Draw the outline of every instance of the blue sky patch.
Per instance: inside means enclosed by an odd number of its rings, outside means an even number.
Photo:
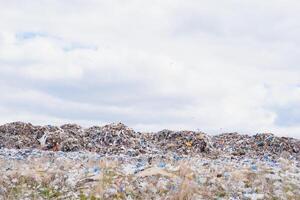
[[[47,35],[47,34],[39,32],[20,32],[16,34],[16,37],[21,40],[34,39],[32,38],[41,37],[46,37]]]

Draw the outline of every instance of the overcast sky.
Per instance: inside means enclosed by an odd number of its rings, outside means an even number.
[[[273,132],[278,135],[300,137],[300,0],[228,0],[224,1],[216,0],[150,0],[146,1],[138,0],[18,0],[0,0],[0,124],[15,121],[23,121],[41,125],[48,124],[78,123],[84,126],[97,125],[120,121],[140,131],[155,131],[166,128],[171,129],[180,129],[201,130],[212,134],[237,131],[243,133]]]

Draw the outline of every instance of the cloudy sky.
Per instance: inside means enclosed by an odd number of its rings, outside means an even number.
[[[15,121],[24,121],[36,124],[61,124],[69,122],[78,123],[84,126],[97,125],[121,121],[129,126],[142,131],[156,131],[164,128],[202,130],[213,134],[234,131],[245,133],[272,132],[278,135],[300,136],[300,0],[229,0],[225,1],[215,0],[206,1],[202,0],[151,0],[147,1],[135,0],[18,0],[0,0],[0,124]]]

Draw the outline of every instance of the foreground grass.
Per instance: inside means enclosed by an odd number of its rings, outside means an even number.
[[[99,160],[95,159],[75,160],[64,158],[45,158],[32,158],[25,160],[8,160],[0,159],[0,189],[0,199],[79,199],[83,200],[114,199],[172,199],[176,200],[195,199],[228,199],[232,198],[243,199],[300,199],[300,181],[299,168],[291,161],[280,159],[276,166],[271,166],[263,162],[253,160],[247,161],[213,160],[202,158],[195,158],[177,161],[168,158],[154,160],[150,163],[144,163],[141,168],[140,160],[130,159],[114,159],[106,158]]]

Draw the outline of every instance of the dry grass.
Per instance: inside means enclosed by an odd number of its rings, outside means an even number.
[[[198,186],[195,182],[195,176],[193,171],[189,166],[192,164],[187,162],[183,162],[179,164],[179,175],[182,181],[180,185],[179,190],[172,198],[172,199],[177,200],[188,200],[192,199],[193,195],[198,191]]]
[[[105,159],[103,160],[91,160],[85,163],[68,159],[48,161],[46,157],[45,158],[32,159],[27,162],[17,161],[5,161],[0,159],[0,175],[2,178],[0,180],[0,197],[6,199],[19,199],[26,196],[30,199],[61,199],[69,197],[85,200],[90,199],[125,199],[130,197],[133,199],[160,199],[181,200],[208,199],[227,198],[232,194],[236,194],[241,193],[246,188],[250,189],[257,193],[264,193],[267,199],[276,198],[278,187],[275,185],[280,183],[286,199],[292,199],[299,194],[299,188],[300,178],[296,171],[292,171],[292,167],[286,168],[280,172],[282,175],[279,182],[268,177],[276,176],[271,168],[260,166],[258,171],[253,171],[248,167],[237,168],[229,163],[223,165],[215,165],[211,164],[203,165],[197,165],[193,160],[187,161],[172,162],[173,169],[156,167],[156,162],[136,174],[124,174],[122,163],[114,160]],[[5,171],[1,166],[11,166],[11,169]],[[97,166],[100,171],[96,173],[91,170]],[[285,170],[289,173],[294,173],[294,177],[290,175],[285,175]],[[231,175],[227,177],[223,176],[225,172]]]

